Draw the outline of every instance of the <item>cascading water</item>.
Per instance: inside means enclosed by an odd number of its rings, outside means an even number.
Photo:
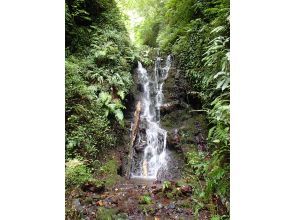
[[[168,56],[164,67],[161,67],[161,57],[156,58],[154,71],[149,75],[147,71],[139,61],[138,66],[138,75],[140,90],[140,100],[142,104],[142,109],[140,117],[140,121],[139,130],[136,143],[134,148],[141,149],[141,153],[137,155],[132,167],[132,177],[156,178],[159,170],[165,168],[167,162],[166,143],[167,131],[160,127],[160,110],[163,100],[163,88],[164,80],[168,77],[168,73],[171,66],[171,56]]]

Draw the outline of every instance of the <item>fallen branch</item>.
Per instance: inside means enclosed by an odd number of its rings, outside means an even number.
[[[188,112],[206,112],[207,114],[208,110],[191,110]]]
[[[131,138],[129,150],[128,163],[126,174],[127,178],[130,178],[131,169],[132,161],[134,150],[134,145],[138,131],[140,118],[141,108],[141,102],[139,101],[136,106],[136,109],[134,115],[134,122],[131,133]]]

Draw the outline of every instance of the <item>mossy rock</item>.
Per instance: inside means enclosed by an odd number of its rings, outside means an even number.
[[[161,119],[161,123],[164,128],[168,130],[171,130],[173,128],[178,128],[182,126],[183,121],[184,121],[190,118],[189,114],[187,114],[187,110],[176,110],[172,112],[163,116]]]
[[[154,215],[155,213],[155,209],[153,204],[140,204],[138,207],[140,211],[146,215]]]
[[[192,208],[192,201],[191,203],[190,199],[185,199],[187,200],[180,200],[177,202],[177,206],[181,208]]]
[[[176,183],[176,187],[180,187],[187,184],[186,181],[185,181],[181,179],[182,180],[177,181]]]
[[[96,220],[116,220],[121,219],[119,220],[128,219],[126,215],[124,214],[119,214],[117,209],[108,209],[103,207],[99,207],[97,210],[96,215]]]
[[[102,166],[101,166],[98,172],[98,176],[102,179],[106,187],[111,187],[121,179],[121,178],[117,173],[117,169],[118,171],[119,166],[117,161],[113,159],[112,159],[108,161]]]
[[[177,110],[165,115],[161,118],[161,124],[163,128],[167,130],[169,135],[172,135],[173,131],[173,129],[177,129],[179,130],[180,138],[180,143],[183,144],[196,144],[195,137],[196,133],[198,132],[196,128],[196,121],[200,124],[204,138],[206,139],[208,131],[206,119],[206,117],[204,114],[194,113],[193,114],[189,112],[189,108],[184,110]]]
[[[194,144],[183,144],[182,146],[181,144],[181,149],[184,155],[187,155],[187,153],[196,152],[197,150],[197,146]]]

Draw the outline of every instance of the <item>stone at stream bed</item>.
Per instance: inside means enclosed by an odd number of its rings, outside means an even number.
[[[92,183],[86,183],[82,185],[81,188],[84,192],[89,191],[87,192],[102,193],[105,189],[105,185],[102,185],[98,186]]]
[[[156,206],[157,209],[161,209],[165,207],[160,203],[157,203]]]
[[[83,208],[79,200],[80,199],[74,199],[72,205],[73,203],[73,208],[79,212],[80,212],[84,209]]]
[[[109,209],[101,207],[99,207],[96,213],[96,219],[98,220],[115,219],[127,219],[127,216],[123,214],[119,214],[117,209]]]
[[[170,209],[175,209],[175,205],[176,204],[172,203],[168,205],[167,208]]]
[[[192,187],[188,185],[184,185],[180,187],[181,192],[186,195],[190,195],[192,192]]]

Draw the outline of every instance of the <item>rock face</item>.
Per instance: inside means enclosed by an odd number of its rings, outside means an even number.
[[[174,61],[172,67],[171,67],[163,88],[164,100],[161,110],[161,126],[168,131],[167,142],[167,147],[173,152],[175,152],[170,160],[174,161],[178,161],[185,157],[186,152],[198,150],[201,151],[207,151],[206,141],[207,135],[206,113],[194,111],[199,110],[202,105],[196,93],[190,93],[191,89],[184,75],[180,70],[176,68],[176,61]],[[172,162],[169,167],[173,167]]]

